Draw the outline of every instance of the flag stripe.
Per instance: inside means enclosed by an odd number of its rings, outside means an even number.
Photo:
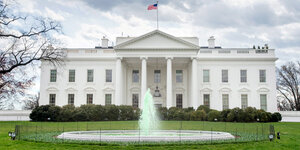
[[[157,9],[157,4],[152,4],[154,5],[149,5],[148,7],[148,11],[149,10]]]

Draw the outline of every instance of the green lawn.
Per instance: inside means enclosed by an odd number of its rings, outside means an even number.
[[[109,122],[105,122],[67,122],[63,123],[45,122],[0,122],[0,150],[9,149],[75,149],[265,149],[300,149],[300,123],[272,123],[275,127],[275,131],[281,131],[281,140],[276,140],[272,142],[264,140],[265,141],[251,142],[225,143],[221,144],[217,143],[211,145],[209,144],[206,145],[194,143],[184,144],[176,143],[178,144],[144,144],[140,145],[136,144],[132,145],[124,144],[106,144],[102,145],[94,144],[74,144],[57,142],[55,143],[28,141],[12,141],[8,136],[8,131],[14,131],[14,125],[20,125],[31,126],[28,128],[22,129],[28,131],[32,130],[33,132],[38,131],[38,133],[47,133],[55,131],[57,132],[77,130],[93,130],[128,129],[137,129],[138,125],[138,121],[113,121]],[[268,128],[270,124],[266,123],[235,123],[213,122],[189,121],[164,121],[160,124],[162,129],[180,129],[199,130],[204,130],[225,131],[233,133],[250,133],[262,135],[269,133]]]

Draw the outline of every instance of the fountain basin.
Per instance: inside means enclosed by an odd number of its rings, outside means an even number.
[[[65,132],[59,135],[57,138],[64,139],[74,140],[89,141],[94,141],[117,142],[161,142],[184,141],[196,141],[217,140],[225,140],[234,139],[235,137],[229,133],[226,132],[210,131],[184,130],[157,130],[151,131],[151,135],[144,135],[141,131],[137,130],[102,130],[101,132],[99,131],[79,131]]]

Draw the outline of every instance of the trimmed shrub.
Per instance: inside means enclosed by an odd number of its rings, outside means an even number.
[[[161,107],[157,109],[157,112],[161,120],[168,120],[168,109],[165,107]]]
[[[198,110],[203,110],[207,113],[206,114],[210,112],[212,110],[210,108],[204,105],[200,105],[197,109]]]
[[[278,122],[282,120],[282,117],[280,113],[276,112],[272,114],[272,118],[271,121],[274,122]]]
[[[221,112],[221,119],[219,120],[226,122],[227,121],[227,117],[230,112],[230,109],[226,109],[222,111]]]
[[[175,116],[179,114],[177,113],[180,109],[181,108],[174,107],[170,107],[168,111],[168,120],[177,120],[175,118],[177,117]]]
[[[206,112],[203,110],[197,110],[193,112],[192,111],[191,118],[192,120],[197,121],[205,121],[206,119]]]
[[[219,111],[215,110],[211,110],[207,115],[207,120],[210,121],[215,121],[216,118],[218,122],[219,121],[221,120],[221,113]]]
[[[62,107],[60,112],[59,115],[59,119],[57,120],[62,121],[64,121],[62,122],[67,121],[76,121],[75,118],[75,106],[73,105],[66,105]]]
[[[106,120],[114,121],[119,120],[120,112],[120,111],[116,105],[108,105],[104,107],[105,109]]]
[[[120,106],[119,107],[120,112],[120,116],[119,120],[133,120],[134,116],[134,111],[133,107],[124,105],[122,105]]]
[[[57,106],[43,105],[44,106],[40,106],[33,109],[30,115],[31,120],[34,121],[58,121],[58,118],[60,111],[61,108]]]

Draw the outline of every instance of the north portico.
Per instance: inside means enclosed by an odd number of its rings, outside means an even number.
[[[188,90],[188,85],[194,83],[188,83],[187,76],[190,72],[198,72],[192,68],[197,69],[196,64],[196,56],[200,47],[195,44],[198,43],[198,38],[194,37],[189,37],[190,41],[185,40],[165,33],[158,30],[154,31],[136,38],[130,39],[123,38],[117,39],[117,45],[114,49],[118,58],[116,65],[116,72],[122,72],[122,62],[126,67],[123,69],[130,70],[126,75],[131,76],[131,70],[140,70],[140,76],[141,78],[139,84],[128,84],[127,99],[132,99],[131,95],[135,93],[139,94],[141,100],[149,87],[153,95],[156,88],[160,91],[161,96],[157,97],[154,96],[154,101],[157,106],[170,107],[176,106],[176,94],[180,94],[182,102],[180,107],[193,107],[197,100],[197,95],[195,94],[188,96],[187,92]],[[123,101],[124,96],[118,96],[124,94],[121,88],[116,90],[116,101],[121,102]],[[125,83],[123,81],[130,81],[130,77],[122,81],[122,74],[116,73],[116,81],[121,81],[120,85]],[[176,71],[181,71],[182,79],[176,79]],[[197,93],[196,85],[192,86],[196,88],[191,89],[192,93]],[[141,109],[143,101],[140,101],[139,106]],[[195,67],[189,68],[190,64]],[[195,81],[197,77],[196,74],[195,77]],[[127,101],[126,103],[131,103]]]
[[[158,30],[153,31],[137,37],[116,37],[116,46],[112,47],[108,45],[108,39],[102,38],[102,47],[88,48],[84,49],[80,48],[65,49],[67,55],[64,68],[56,68],[44,62],[41,67],[41,104],[51,104],[61,106],[71,104],[78,106],[85,104],[98,104],[105,105],[109,104],[122,105],[130,105],[141,108],[143,101],[143,95],[149,87],[154,98],[154,102],[157,107],[182,107],[180,108],[192,107],[196,108],[200,105],[205,105],[213,109],[219,110],[237,107],[244,108],[249,106],[267,110],[272,112],[276,110],[276,89],[275,66],[276,59],[274,49],[232,48],[222,48],[219,46],[215,46],[214,37],[208,38],[208,46],[199,46],[199,41],[197,37],[177,37]]]

